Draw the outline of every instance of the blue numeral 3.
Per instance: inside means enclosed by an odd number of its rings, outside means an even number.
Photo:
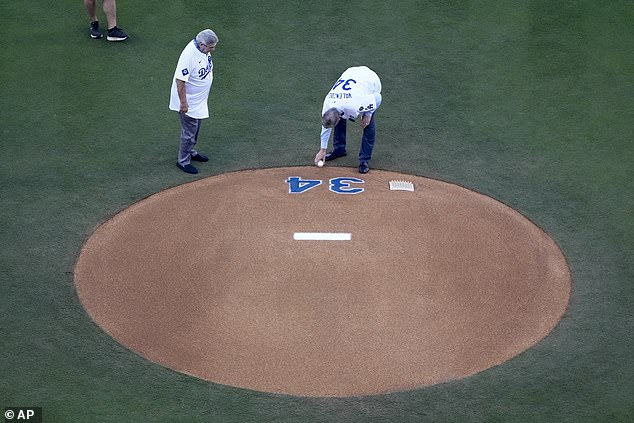
[[[339,178],[335,178],[330,180],[330,185],[329,189],[333,192],[340,194],[357,194],[363,192],[364,190],[363,188],[353,187],[350,185],[353,183],[364,183],[364,181],[360,179],[356,178],[347,178],[341,177]]]
[[[339,85],[343,84],[342,89],[348,91],[352,89],[353,88],[349,85],[352,83],[352,84],[356,84],[356,81],[353,79],[346,79],[348,80],[339,79],[334,85],[331,90],[333,90],[339,86]]]

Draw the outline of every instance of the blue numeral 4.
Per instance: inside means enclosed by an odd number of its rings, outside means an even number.
[[[294,177],[289,177],[287,181],[286,181],[289,185],[289,193],[294,194],[299,194],[305,192],[318,186],[323,182],[320,180],[304,180],[300,177],[292,176]]]

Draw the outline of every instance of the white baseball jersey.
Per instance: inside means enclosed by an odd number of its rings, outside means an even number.
[[[358,67],[350,67],[340,76],[324,100],[322,110],[322,115],[331,108],[335,108],[340,112],[343,119],[355,119],[361,114],[367,115],[373,113],[380,106],[381,100],[381,83],[377,74],[366,66],[360,66]],[[321,138],[321,148],[327,148],[332,128],[326,128],[322,127]]]
[[[169,109],[176,111],[180,111],[180,101],[177,90],[176,79],[186,82],[186,92],[189,108],[186,115],[193,118],[198,119],[208,118],[209,114],[207,102],[213,79],[213,68],[212,55],[203,53],[196,47],[196,40],[192,40],[183,50],[179,58],[172,83]]]

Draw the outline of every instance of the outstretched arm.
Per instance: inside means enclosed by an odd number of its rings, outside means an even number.
[[[325,162],[326,151],[329,143],[330,135],[332,132],[332,128],[326,128],[322,126],[320,138],[321,142],[320,145],[320,149],[316,155],[314,161],[316,163],[321,160]]]

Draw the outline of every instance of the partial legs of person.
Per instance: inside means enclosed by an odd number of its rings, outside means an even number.
[[[90,34],[91,38],[98,39],[104,37],[99,28],[99,24],[96,12],[96,0],[84,0],[84,5],[90,20],[91,24],[91,29]]]
[[[370,124],[364,128],[361,142],[361,146],[359,154],[359,173],[367,173],[369,170],[369,163],[371,159],[372,154],[375,142],[375,118],[373,113],[371,119]]]
[[[182,170],[188,173],[197,173],[198,170],[191,164],[192,157],[198,155],[197,151],[195,150],[202,120],[192,118],[181,112],[179,115],[181,123],[181,127],[180,146],[178,156],[177,166]]]
[[[116,0],[103,0],[102,5],[107,21],[108,36],[107,37],[108,41],[122,41],[128,38],[127,34],[117,26],[117,15]],[[97,6],[96,5],[96,0],[84,0],[84,5],[91,20],[91,38],[100,38],[103,36],[99,30],[98,23],[98,19],[96,13]]]
[[[108,31],[117,26],[116,0],[103,0],[103,10],[106,15],[107,20],[108,24]]]
[[[340,119],[334,129],[333,140],[333,150],[325,156],[325,160],[328,161],[333,160],[337,158],[342,157],[347,155],[346,148],[346,139],[347,119]]]

